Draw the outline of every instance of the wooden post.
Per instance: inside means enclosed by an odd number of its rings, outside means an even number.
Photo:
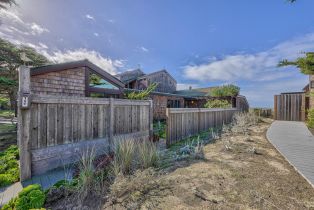
[[[109,152],[112,152],[113,150],[113,144],[114,128],[114,98],[110,98],[109,101]]]
[[[30,117],[31,115],[29,107],[25,106],[25,101],[29,102],[30,99],[25,97],[30,94],[30,69],[24,65],[19,68],[19,81],[18,104],[18,143],[20,151],[20,180],[23,181],[27,179],[31,178],[31,164],[30,143]]]
[[[149,100],[149,138],[152,142],[153,140],[153,100]]]
[[[171,120],[170,116],[170,113],[169,108],[166,108],[166,146],[169,147],[171,143],[170,142],[170,118]]]

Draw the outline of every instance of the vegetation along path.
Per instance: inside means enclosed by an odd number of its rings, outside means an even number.
[[[314,157],[314,137],[303,122],[287,121],[275,121],[267,131],[267,137],[269,140],[284,157],[294,166],[296,170],[314,186],[314,169],[313,165]]]
[[[226,127],[219,138],[203,147],[204,157],[183,159],[173,155],[169,155],[170,165],[163,170],[155,173],[147,171],[137,173],[133,176],[116,179],[115,183],[110,187],[111,191],[102,209],[268,209],[314,209],[314,189],[307,182],[280,154],[266,138],[266,132],[272,122],[270,119],[262,119],[257,123],[243,123],[241,119],[230,128]],[[167,153],[177,149],[171,147]],[[175,157],[175,161],[171,161],[171,157]]]

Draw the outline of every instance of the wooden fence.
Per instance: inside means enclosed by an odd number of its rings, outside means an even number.
[[[306,101],[305,93],[282,93],[282,94],[274,96],[274,119],[276,120],[297,121],[305,121],[305,116],[306,116],[305,112],[307,108]]]
[[[208,130],[210,128],[218,127],[231,122],[234,113],[238,112],[239,110],[235,108],[227,109],[217,109],[195,108],[167,108],[167,127],[166,142],[168,146],[181,140],[192,135],[198,134],[200,132]]]
[[[152,101],[129,100],[108,98],[97,98],[54,96],[50,95],[43,96],[39,95],[29,94],[29,70],[21,68],[20,73],[19,107],[18,122],[18,139],[20,150],[21,181],[27,179],[34,175],[43,173],[51,169],[77,161],[80,153],[89,148],[94,147],[97,154],[102,154],[108,152],[112,146],[117,140],[128,139],[148,139],[152,134],[152,122],[153,118],[152,107]]]

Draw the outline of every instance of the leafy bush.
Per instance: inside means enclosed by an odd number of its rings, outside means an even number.
[[[213,97],[218,97],[233,96],[237,96],[239,94],[240,90],[241,89],[237,86],[230,84],[229,85],[225,85],[218,87],[216,87],[211,90],[209,95]]]
[[[314,109],[309,109],[308,111],[307,118],[308,116],[307,123],[308,127],[313,128],[314,128]]]
[[[158,122],[153,123],[154,134],[158,136],[159,136],[159,138],[165,139],[166,137],[166,124],[167,123],[163,122],[158,121]]]
[[[9,109],[10,108],[9,99],[10,98],[0,96],[0,109]]]
[[[216,99],[212,100],[208,100],[204,106],[206,108],[231,108],[231,103],[227,100],[223,100]]]
[[[144,100],[148,99],[149,96],[151,92],[155,90],[158,85],[158,83],[151,83],[153,84],[149,85],[147,89],[142,91],[133,91],[129,92],[131,91],[125,93],[127,99],[138,100]]]
[[[30,185],[26,187],[19,193],[17,198],[15,198],[11,199],[9,203],[3,206],[2,210],[7,210],[11,209],[20,210],[37,209],[41,209],[43,206],[45,202],[46,197],[44,192],[42,190],[40,185],[36,184],[32,185]]]
[[[15,145],[13,145],[3,152],[0,153],[0,187],[6,186],[13,183],[18,181],[19,179],[19,167],[18,163],[19,155],[18,147]]]

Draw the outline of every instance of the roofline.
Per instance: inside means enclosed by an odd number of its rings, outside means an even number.
[[[39,75],[51,72],[63,71],[64,70],[76,68],[81,67],[87,67],[93,71],[101,77],[122,88],[124,87],[124,83],[122,82],[118,79],[101,68],[89,61],[90,60],[85,59],[85,60],[74,61],[70,62],[55,64],[31,68],[30,72],[31,76]]]

